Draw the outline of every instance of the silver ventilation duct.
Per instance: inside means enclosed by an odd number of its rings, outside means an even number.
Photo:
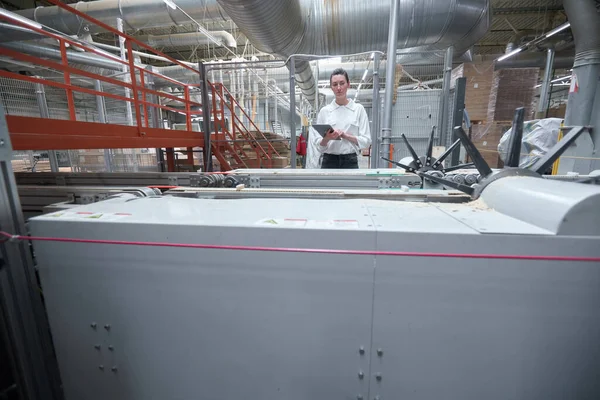
[[[4,22],[0,22],[0,43],[4,42],[13,41],[33,40],[38,39],[44,38],[44,36],[37,33],[30,29],[16,25],[11,24]]]
[[[93,67],[105,69],[113,71],[122,71],[122,64],[116,61],[115,61],[89,53],[70,50],[67,50],[67,60],[71,63],[75,63]],[[19,42],[11,42],[7,43],[2,43],[1,46],[9,49],[42,58],[47,58],[55,60],[62,60],[60,49],[58,47],[54,47],[43,45],[37,43]]]
[[[383,0],[370,1],[352,0],[320,2],[309,0],[283,0],[275,2],[268,0],[217,0],[181,0],[177,0],[177,5],[197,21],[216,20],[226,20],[230,17],[258,49],[287,57],[293,54],[340,55],[385,49],[387,43],[390,3]],[[398,43],[400,48],[410,48],[411,52],[441,50],[452,44],[459,55],[466,51],[489,29],[490,17],[489,0],[457,0],[444,2],[437,0],[402,0],[399,9],[399,26]],[[112,26],[116,25],[116,18],[122,18],[127,28],[140,29],[189,23],[188,17],[178,9],[172,9],[163,0],[100,0],[89,2],[75,4],[76,9]],[[21,15],[68,34],[80,34],[84,32],[97,32],[101,30],[74,15],[54,6],[21,11]],[[305,97],[312,101],[316,94],[316,84],[309,63],[303,60],[296,60],[296,79]]]
[[[277,2],[266,0],[217,0],[228,15],[259,50],[289,56],[295,54],[328,55],[344,55],[377,50],[385,51],[388,40],[390,1],[380,0],[367,2],[359,0],[330,1],[320,2],[309,0],[284,0]],[[491,18],[489,0],[458,0],[445,2],[437,0],[404,0],[400,2],[398,43],[400,48],[409,48],[413,51],[429,51],[442,50],[450,45],[454,46],[458,54],[464,53],[488,31]],[[304,94],[315,92],[314,80],[297,79]],[[305,61],[300,61],[295,68],[306,72]]]
[[[387,46],[390,5],[390,1],[380,0],[366,2],[361,0],[328,1],[320,2],[309,0],[285,0],[274,3],[268,0],[217,0],[225,11],[256,47],[263,51],[282,54],[344,55],[377,50],[385,51]],[[401,0],[398,14],[399,18],[398,48],[417,48],[421,51],[442,50],[452,44],[460,54],[466,51],[488,31],[491,17],[489,0],[460,0],[450,1],[428,0]]]
[[[569,93],[565,119],[565,124],[570,126],[579,125],[584,126],[600,122],[600,9],[596,0],[564,0],[563,5],[569,20],[575,43],[575,55],[572,73],[571,89]],[[594,126],[590,136],[586,134],[579,137],[574,146],[564,153],[568,157],[562,157],[559,166],[559,174],[571,171],[587,174],[592,170],[598,168],[597,158],[600,151],[600,127]]]
[[[215,0],[176,0],[178,8],[174,9],[170,7],[162,0],[97,0],[99,1],[79,2],[70,6],[116,29],[116,18],[122,19],[126,28],[135,30],[162,27],[175,25],[190,24],[190,19],[179,9],[183,10],[195,20],[199,22],[220,20],[225,21],[229,19]],[[102,32],[101,28],[86,20],[55,6],[24,10],[16,13],[46,26],[53,28],[70,35]]]
[[[139,40],[145,42],[150,46],[156,48],[177,48],[204,45],[216,45],[201,32],[192,32],[190,33],[183,33],[164,35],[150,35],[138,37]],[[236,41],[233,35],[226,31],[211,31],[210,34],[221,42],[221,46],[232,47],[237,47]]]
[[[218,0],[225,11],[259,51],[278,54],[287,57],[300,52],[296,51],[301,47],[306,27],[305,20],[298,0],[281,0],[276,2],[263,0]],[[296,81],[304,96],[311,102],[315,100],[317,88],[309,61],[296,59],[295,64],[295,75]]]
[[[596,7],[594,0],[564,0],[564,7],[570,22],[575,43],[576,51],[573,68],[573,73],[576,77],[579,89],[570,93],[566,112],[565,123],[569,125],[589,125],[600,72],[600,14]]]
[[[299,53],[341,55],[375,50],[386,51],[388,40],[390,2],[385,0],[372,1],[354,0],[318,2],[302,0],[303,10],[309,11],[305,33]],[[467,50],[488,31],[491,18],[489,0],[458,0],[450,1],[428,0],[400,0],[398,12],[398,48],[418,48],[422,51],[443,50],[452,44],[460,55]]]

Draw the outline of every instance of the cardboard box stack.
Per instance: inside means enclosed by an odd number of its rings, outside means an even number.
[[[535,87],[537,83],[539,72],[539,68],[515,69],[506,69],[495,71],[493,61],[480,61],[476,62],[463,64],[453,70],[452,79],[466,77],[465,105],[470,118],[473,124],[472,131],[472,140],[491,167],[498,167],[500,159],[496,148],[503,134],[510,128],[516,107],[526,107],[525,120],[533,119],[535,111],[534,103]]]
[[[280,156],[274,155],[271,157],[272,163],[271,161],[272,168],[284,168],[290,165],[290,151],[289,140],[286,140],[283,136],[270,132],[263,131],[262,134],[270,142],[258,141],[264,150],[268,152],[268,142]],[[248,158],[243,158],[249,168],[263,168],[267,167],[265,161],[257,159],[257,153],[250,144],[247,143],[243,145],[243,149]],[[261,139],[260,133],[253,131],[250,133],[259,140]],[[245,139],[242,135],[238,135],[238,139],[242,140]]]
[[[515,109],[521,107],[525,107],[525,120],[529,120],[533,118],[535,113],[534,102],[535,88],[538,78],[539,68],[522,68],[518,69],[505,69],[494,72],[494,78],[489,100],[487,121],[505,121],[512,120],[514,115]]]
[[[491,60],[486,62],[462,64],[453,71],[453,78],[466,77],[465,105],[471,120],[475,122],[482,121],[487,121],[488,117],[488,110],[490,95],[494,81],[494,68]]]

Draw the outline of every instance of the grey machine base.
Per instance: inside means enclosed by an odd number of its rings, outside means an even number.
[[[402,399],[415,400],[448,399],[564,399],[600,399],[600,264],[591,262],[576,262],[369,255],[327,254],[41,242],[33,242],[67,400],[227,399]],[[450,204],[395,202],[366,199],[338,200],[248,199],[226,200],[124,196],[30,219],[32,235],[76,238],[292,248],[514,255],[600,256],[599,236],[562,236],[549,229],[516,219],[476,203]]]

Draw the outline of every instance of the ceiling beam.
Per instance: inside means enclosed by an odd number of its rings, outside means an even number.
[[[493,8],[493,15],[514,14],[523,14],[540,13],[560,11],[564,10],[563,6],[558,6],[544,7],[541,6],[537,7],[524,7],[502,8]]]

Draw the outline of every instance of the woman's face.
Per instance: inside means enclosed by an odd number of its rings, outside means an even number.
[[[343,100],[346,98],[346,95],[349,85],[344,75],[333,75],[331,78],[331,87],[335,95],[336,99]]]

